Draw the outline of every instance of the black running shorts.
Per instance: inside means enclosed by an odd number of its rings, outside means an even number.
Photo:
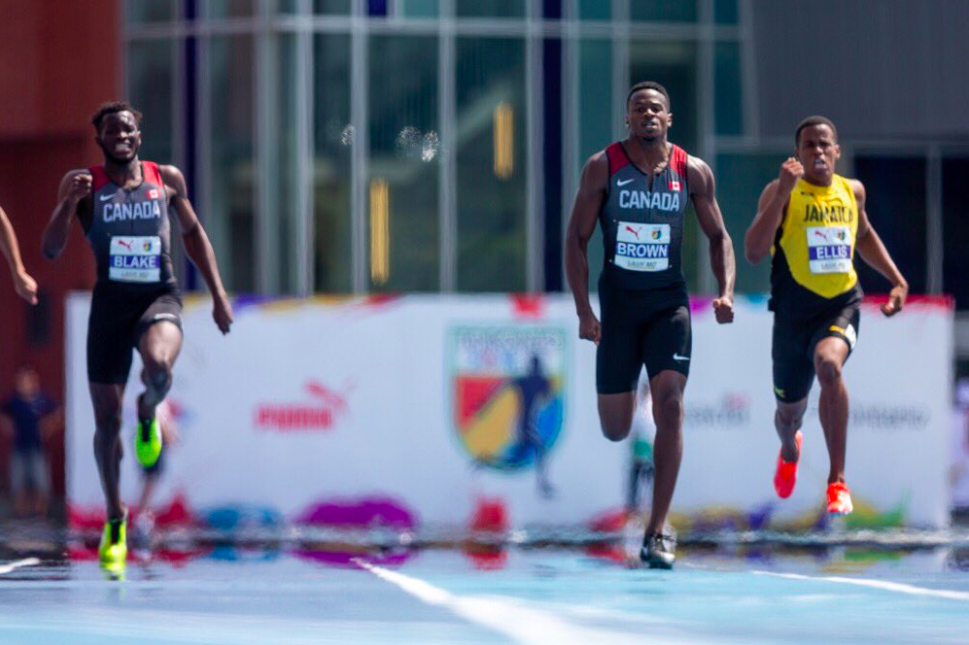
[[[164,321],[173,323],[182,329],[182,302],[176,289],[166,287],[161,290],[121,289],[96,286],[92,298],[87,341],[87,364],[89,381],[96,383],[122,384],[127,382],[133,357],[132,353],[145,331],[155,323]]]
[[[616,394],[635,391],[642,368],[646,367],[648,376],[652,378],[665,370],[673,370],[688,377],[692,350],[691,319],[688,297],[684,285],[673,285],[667,288],[651,290],[624,290],[608,288],[599,292],[602,334],[597,353],[597,390],[599,394]]]
[[[831,337],[841,338],[848,344],[850,357],[857,339],[860,317],[859,303],[855,302],[826,311],[807,320],[790,320],[775,316],[773,330],[772,352],[774,389],[776,398],[784,403],[795,403],[807,397],[815,377],[814,358],[815,348],[821,340]]]

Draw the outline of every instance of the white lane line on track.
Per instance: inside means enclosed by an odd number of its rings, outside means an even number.
[[[832,576],[810,576],[798,574],[760,571],[752,571],[753,574],[798,580],[823,581],[867,587],[911,595],[935,597],[953,600],[969,601],[969,592],[920,587],[903,583],[861,578],[851,578]]]
[[[681,645],[700,642],[697,638],[682,640],[648,634],[636,635],[575,625],[553,614],[522,606],[512,598],[493,596],[457,596],[424,581],[376,566],[357,559],[356,564],[428,604],[444,608],[472,623],[507,636],[524,645],[588,645],[592,643],[608,643],[612,645],[623,645],[635,643],[649,643],[653,645]]]
[[[12,572],[19,568],[40,564],[40,560],[36,558],[29,558],[4,564],[0,564],[0,575],[4,575]]]

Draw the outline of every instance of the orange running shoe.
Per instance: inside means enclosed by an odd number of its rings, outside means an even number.
[[[788,498],[792,494],[797,478],[797,461],[791,462],[784,461],[779,454],[774,480],[774,487],[777,494],[780,498],[784,499]],[[799,457],[803,437],[801,432],[797,431],[795,435],[795,440],[798,450]]]
[[[828,513],[834,515],[847,515],[853,512],[853,506],[849,488],[843,483],[837,482],[829,485],[827,489],[828,507]]]

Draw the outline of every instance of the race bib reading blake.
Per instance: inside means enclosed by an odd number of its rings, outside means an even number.
[[[113,281],[141,283],[151,283],[160,281],[161,245],[161,239],[157,236],[115,236],[111,238],[110,251],[109,279]]]

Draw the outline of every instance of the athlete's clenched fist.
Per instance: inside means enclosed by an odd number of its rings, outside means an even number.
[[[778,192],[783,195],[790,194],[793,190],[797,182],[804,174],[804,168],[800,161],[793,157],[790,157],[782,164],[778,180]]]
[[[87,173],[81,173],[74,176],[69,189],[68,196],[72,201],[77,202],[85,198],[91,193],[92,183],[92,176]]]

